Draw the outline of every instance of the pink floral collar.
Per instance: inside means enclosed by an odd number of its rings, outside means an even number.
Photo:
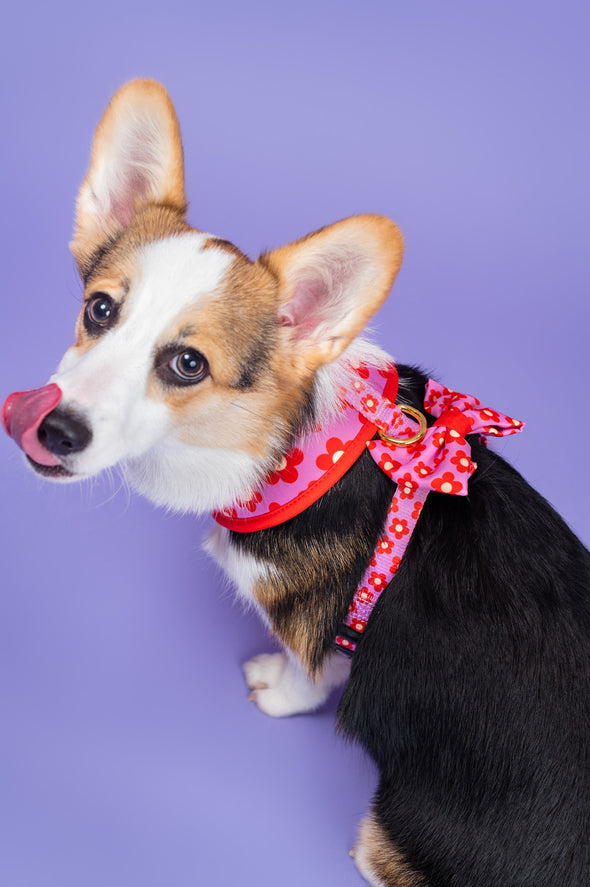
[[[406,418],[409,408],[395,404],[398,387],[398,375],[394,364],[382,369],[360,363],[351,369],[348,385],[340,391],[340,408],[335,418],[323,427],[319,425],[303,439],[297,441],[278,469],[267,477],[263,485],[248,502],[238,502],[231,508],[213,515],[222,526],[238,532],[250,532],[275,526],[302,512],[340,479],[366,448],[380,467],[397,486],[374,555],[356,592],[334,645],[343,653],[352,654],[379,597],[396,573],[429,492],[467,496],[468,480],[478,466],[471,460],[471,448],[465,438],[470,434],[504,436],[522,431],[524,423],[482,406],[477,398],[452,391],[431,380],[427,383],[424,410],[437,419],[429,428],[422,412],[410,410],[410,414],[420,421],[420,429]]]
[[[327,425],[318,425],[302,439],[298,439],[277,470],[267,476],[263,485],[248,502],[235,502],[233,507],[212,514],[216,521],[226,528],[239,532],[249,532],[275,526],[297,515],[314,502],[339,480],[357,459],[378,430],[378,408],[382,402],[394,403],[398,387],[398,373],[393,363],[382,370],[362,364],[351,368],[349,386],[341,392],[340,410]]]

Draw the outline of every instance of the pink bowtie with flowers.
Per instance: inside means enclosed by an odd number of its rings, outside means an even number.
[[[380,595],[395,575],[428,495],[430,491],[467,496],[468,480],[477,467],[471,458],[471,449],[466,440],[466,435],[475,434],[501,437],[521,431],[525,424],[485,407],[474,397],[454,392],[431,380],[427,384],[424,407],[437,421],[428,429],[423,415],[417,411],[392,403],[384,397],[376,395],[373,388],[367,388],[355,376],[347,389],[341,392],[344,399],[378,427],[379,439],[368,441],[367,446],[376,463],[398,485],[386,518],[385,531],[378,541],[374,555],[356,592],[335,644],[344,652],[352,653],[372,611]],[[421,421],[420,430],[409,426],[405,415],[409,415]]]

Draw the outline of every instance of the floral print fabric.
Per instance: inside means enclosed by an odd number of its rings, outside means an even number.
[[[473,434],[501,437],[522,431],[523,423],[483,406],[476,398],[450,390],[432,380],[428,381],[423,409],[436,419],[421,439],[408,446],[402,441],[415,435],[417,426],[395,402],[398,386],[396,366],[379,368],[362,363],[352,367],[348,385],[340,390],[339,408],[335,418],[324,427],[318,426],[298,440],[261,487],[245,502],[237,502],[230,508],[213,515],[217,522],[231,530],[247,532],[271,527],[290,519],[315,501],[346,472],[366,447],[379,467],[397,485],[376,550],[351,604],[344,625],[353,630],[355,638],[363,632],[375,604],[396,573],[429,492],[467,496],[469,478],[476,469],[466,437]],[[343,650],[354,651],[357,641],[339,635],[334,642]],[[378,430],[397,440],[393,444],[377,435]]]
[[[388,512],[384,534],[380,537],[373,557],[351,603],[344,624],[361,635],[380,595],[396,573],[429,491],[457,495],[467,495],[469,478],[478,467],[471,459],[471,449],[464,437],[468,434],[503,436],[522,431],[523,423],[482,406],[476,398],[454,392],[429,379],[426,391],[424,409],[437,419],[420,442],[411,446],[395,445],[381,439],[370,441],[367,446],[378,465],[398,485]],[[356,641],[338,635],[335,640],[336,645],[351,652],[356,648]],[[391,427],[398,423],[397,407],[391,409]],[[381,426],[391,436],[391,432]]]

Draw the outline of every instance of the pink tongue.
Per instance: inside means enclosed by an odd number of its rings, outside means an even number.
[[[42,446],[38,438],[37,431],[43,420],[58,404],[62,396],[61,389],[53,383],[41,388],[25,392],[15,392],[7,397],[2,407],[1,416],[2,424],[7,434],[36,462],[48,466],[60,465],[59,461],[55,456]]]

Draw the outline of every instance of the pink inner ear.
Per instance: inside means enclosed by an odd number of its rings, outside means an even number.
[[[289,301],[279,312],[279,322],[284,326],[297,327],[297,338],[311,338],[319,325],[331,319],[331,313],[328,309],[329,295],[325,282],[317,278],[310,278],[298,282],[292,297]]]
[[[126,226],[130,223],[135,213],[136,202],[141,203],[145,201],[148,191],[148,183],[144,174],[136,168],[131,167],[126,173],[124,187],[115,192],[110,192],[110,204],[112,216],[121,224]]]
[[[116,221],[119,225],[126,226],[131,221],[140,205],[146,204],[150,199],[156,200],[165,187],[165,170],[164,166],[166,150],[165,137],[161,127],[165,125],[158,119],[142,112],[136,116],[132,115],[120,123],[117,136],[108,150],[103,170],[93,183],[99,208],[108,218]]]

